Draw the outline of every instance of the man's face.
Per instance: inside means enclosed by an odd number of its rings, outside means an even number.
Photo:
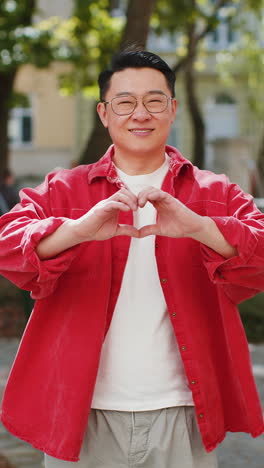
[[[100,117],[103,124],[108,130],[115,147],[115,152],[121,154],[125,157],[134,153],[151,156],[164,153],[164,149],[170,130],[171,125],[175,118],[177,104],[175,99],[169,99],[167,107],[163,112],[155,113],[149,112],[142,103],[142,98],[152,96],[154,91],[159,95],[172,96],[164,76],[160,71],[150,68],[128,68],[122,71],[114,73],[111,79],[110,86],[105,97],[105,101],[109,101],[118,96],[124,97],[129,96],[134,96],[137,100],[137,104],[135,109],[130,115],[117,115],[113,110],[111,104],[107,104],[99,103],[97,109]]]

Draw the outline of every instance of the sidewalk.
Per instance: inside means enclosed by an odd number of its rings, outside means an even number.
[[[219,464],[219,468],[264,468],[264,435],[255,439],[248,435],[241,433],[237,434],[230,433],[223,442],[217,449]],[[44,468],[42,453],[16,438],[10,435],[0,423],[0,452],[7,457],[16,468]],[[0,339],[0,396],[4,386],[8,373],[13,361],[19,342],[17,339]],[[250,345],[253,364],[253,370],[264,408],[264,344],[260,345]]]
[[[219,464],[219,468],[264,468],[264,434],[257,438],[252,438],[250,435],[242,433],[229,433],[225,440],[223,442],[217,449]],[[262,402],[263,410],[264,408],[264,344],[259,345],[250,345],[250,349],[253,363],[253,370],[255,378]]]
[[[6,457],[16,468],[44,468],[43,459],[43,453],[35,449],[30,445],[9,434],[0,422],[0,453]],[[6,380],[17,350],[19,344],[19,340],[15,338],[9,339],[0,338],[0,399],[2,394]]]

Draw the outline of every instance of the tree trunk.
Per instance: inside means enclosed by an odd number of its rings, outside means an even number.
[[[0,72],[0,173],[7,169],[9,165],[9,153],[8,130],[8,123],[10,103],[11,99],[16,70],[8,72]]]
[[[133,44],[144,48],[146,44],[148,38],[150,18],[154,8],[156,0],[145,0],[143,3],[142,0],[130,0],[128,5],[127,14],[127,20],[126,25],[121,43],[121,48],[127,47]]]
[[[189,115],[191,120],[193,132],[193,137],[192,160],[193,164],[200,168],[204,168],[205,158],[205,127],[202,114],[200,110],[196,94],[195,86],[196,84],[194,75],[193,62],[189,62],[184,74],[185,81],[184,79]]]
[[[202,114],[197,97],[196,90],[196,80],[194,66],[197,50],[197,45],[195,29],[197,24],[194,23],[187,25],[187,29],[188,45],[187,44],[189,61],[185,64],[184,71],[184,82],[188,108],[193,130],[193,140],[192,163],[200,168],[204,168],[205,156],[205,126]]]
[[[17,71],[17,68],[10,68],[10,70],[6,72],[0,72],[0,173],[4,170],[9,167],[9,153],[8,130],[8,124],[10,105],[14,82]],[[26,0],[23,7],[20,10],[20,12],[16,19],[17,23],[14,24],[14,28],[18,26],[27,26],[31,24],[33,15],[36,7],[36,0]]]
[[[124,32],[120,45],[120,49],[133,44],[137,46],[145,47],[149,30],[150,17],[154,7],[156,0],[145,0],[142,7],[142,0],[130,0],[128,5],[126,26]],[[107,129],[104,128],[97,114],[96,108],[95,106],[94,115],[94,120],[95,124],[92,133],[85,146],[80,158],[80,164],[87,164],[98,160],[104,153],[111,142]]]
[[[96,110],[97,104],[95,104],[93,109],[94,121],[94,126],[91,135],[86,144],[79,160],[77,164],[88,164],[92,163],[96,161],[104,154],[111,143],[111,139],[107,130],[103,125]]]

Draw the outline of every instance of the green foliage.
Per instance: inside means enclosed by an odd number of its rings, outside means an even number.
[[[66,60],[70,60],[74,67],[72,71],[61,77],[61,86],[64,92],[73,92],[81,89],[85,89],[87,94],[87,87],[93,87],[95,81],[100,71],[107,66],[111,56],[118,49],[124,24],[124,19],[111,17],[109,10],[109,2],[105,0],[96,1],[91,1],[83,2],[77,1],[73,16],[67,21],[62,22],[58,27],[54,36],[54,44],[57,48],[58,52],[67,50]],[[58,54],[58,60],[64,58]]]
[[[220,2],[208,0],[177,0],[157,0],[153,22],[153,26],[158,34],[161,34],[166,31],[169,31],[170,33],[186,31],[186,26],[191,25],[197,25],[197,29],[199,30],[209,26],[211,31],[217,27],[221,18],[225,18],[227,20],[235,16],[239,2],[238,0],[228,1],[222,2],[222,6],[216,6]]]
[[[27,95],[21,93],[13,92],[12,96],[10,100],[10,107],[13,108],[18,107],[25,108],[29,108],[31,104],[29,99]]]
[[[85,1],[75,0],[73,14],[67,21],[57,17],[52,17],[33,25],[32,20],[33,12],[32,7],[36,0],[5,0],[0,5],[0,73],[19,68],[22,64],[31,63],[38,67],[47,67],[53,60],[72,63],[72,68],[70,72],[61,77],[60,83],[63,93],[73,93],[80,89],[93,85],[100,70],[107,65],[110,56],[115,52],[118,47],[124,25],[124,19],[111,17],[109,10],[109,0]]]
[[[217,54],[217,60],[218,64],[216,70],[221,76],[226,85],[234,86],[236,81],[236,75],[243,76],[248,90],[248,96],[252,109],[263,118],[264,108],[264,101],[261,97],[264,93],[264,64],[263,43],[264,37],[263,18],[264,0],[246,0],[242,2],[238,0],[176,0],[157,0],[156,6],[152,22],[152,27],[156,34],[162,34],[166,32],[177,35],[177,44],[174,57],[181,61],[188,53],[188,45],[192,45],[203,31],[213,32],[221,20],[231,24],[233,30],[238,30],[240,38],[232,47]],[[205,57],[207,53],[203,39],[205,35],[196,42],[196,69],[202,69]],[[189,26],[193,27],[191,38]]]
[[[6,306],[10,306],[21,303],[21,296],[20,289],[5,278],[1,276],[0,277],[0,307]]]
[[[264,293],[262,293],[240,304],[239,308],[243,324],[244,325],[248,341],[252,343],[264,343]]]
[[[94,84],[101,69],[107,66],[109,60],[112,55],[118,48],[124,24],[124,19],[111,17],[109,10],[109,1],[105,0],[93,1],[89,0],[85,2],[76,0],[72,16],[68,20],[63,20],[57,17],[52,17],[38,24],[37,28],[41,36],[46,38],[46,43],[54,60],[72,63],[71,70],[60,76],[60,89],[63,94],[71,94],[81,90],[88,94],[93,94]]]
[[[157,0],[156,6],[152,20],[152,28],[158,36],[166,32],[177,38],[175,52],[175,56],[178,60],[178,63],[192,52],[197,58],[195,65],[196,70],[200,70],[204,68],[204,60],[206,53],[205,41],[204,40],[207,34],[214,31],[221,21],[232,22],[235,18],[240,4],[240,0],[235,0],[231,1],[227,0],[177,0]]]
[[[239,29],[240,39],[230,48],[217,54],[217,69],[222,79],[227,85],[234,86],[236,82],[236,76],[241,76],[248,91],[248,100],[252,110],[261,118],[263,118],[264,110],[264,102],[263,98],[264,90],[264,83],[263,79],[264,73],[264,60],[263,47],[264,31],[262,27],[262,21],[258,18],[258,8],[255,12],[251,11],[251,21],[242,20],[237,23],[237,28]],[[262,0],[263,6],[264,8],[264,3]],[[256,1],[255,3],[260,3]]]
[[[253,12],[260,18],[261,18],[263,11],[264,5],[264,1],[262,0],[247,0],[243,2],[242,3],[242,8],[246,9],[244,10],[246,11]]]
[[[0,72],[8,72],[17,68],[25,63],[33,63],[40,67],[44,67],[48,65],[52,59],[52,53],[49,46],[50,34],[48,31],[43,32],[32,26],[32,17],[34,13],[35,4],[35,0],[4,0],[0,5]]]

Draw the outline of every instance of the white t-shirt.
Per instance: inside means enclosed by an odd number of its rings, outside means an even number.
[[[126,411],[145,411],[174,406],[193,405],[192,395],[188,385],[177,343],[167,309],[157,270],[154,245],[156,236],[152,235],[141,239],[132,238],[127,262],[119,295],[114,312],[111,324],[103,344],[96,384],[92,402],[92,408]],[[160,188],[169,166],[167,154],[164,164],[153,173],[133,176],[126,174],[117,168],[119,177],[131,191],[137,195],[142,190],[149,186]],[[134,225],[139,228],[147,224],[155,224],[156,216],[156,209],[148,202],[144,208],[139,208],[134,214]]]

